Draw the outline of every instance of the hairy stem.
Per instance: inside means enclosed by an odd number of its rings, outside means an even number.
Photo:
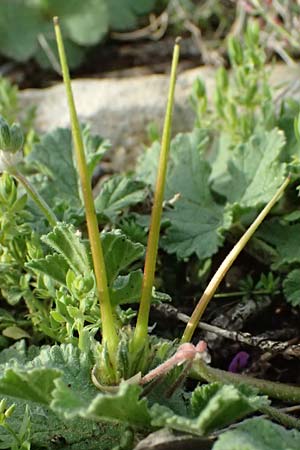
[[[28,194],[38,207],[44,215],[51,226],[54,227],[57,223],[57,219],[55,215],[52,210],[31,184],[25,177],[13,168],[11,167],[8,171],[16,180],[22,184]]]
[[[240,385],[247,385],[255,388],[262,393],[267,395],[272,398],[285,401],[291,403],[300,403],[300,387],[292,386],[277,382],[273,382],[239,374],[236,374],[207,366],[202,360],[197,360],[193,365],[190,376],[197,379],[203,379],[208,382],[219,382],[227,384]]]
[[[134,349],[142,348],[148,335],[148,323],[152,292],[154,281],[156,263],[158,248],[162,210],[167,170],[167,163],[170,145],[171,127],[176,79],[176,74],[180,50],[179,43],[180,39],[177,38],[174,47],[167,106],[164,125],[158,171],[152,212],[150,229],[148,239],[145,264],[142,290],[140,306],[137,321],[134,337]]]
[[[275,420],[280,423],[284,426],[291,428],[295,428],[300,429],[300,420],[297,418],[283,412],[271,406],[265,406],[260,408],[260,411],[269,416],[270,418]]]
[[[118,336],[116,330],[116,326],[110,301],[105,264],[93,198],[90,178],[88,172],[87,165],[85,157],[84,146],[77,114],[72,91],[70,77],[60,28],[57,17],[54,17],[54,24],[57,43],[69,108],[75,152],[77,160],[80,179],[85,208],[89,240],[91,247],[94,269],[96,280],[101,312],[103,341],[107,346],[111,362],[114,364],[116,351],[118,344]]]
[[[273,197],[257,217],[240,239],[226,257],[209,283],[198,303],[196,306],[183,334],[181,341],[182,343],[190,341],[197,326],[206,308],[224,277],[237,257],[274,205],[280,197],[290,181],[288,176],[285,181],[277,191]]]

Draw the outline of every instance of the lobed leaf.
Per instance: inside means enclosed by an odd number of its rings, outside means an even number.
[[[105,393],[100,393],[95,396],[92,401],[86,401],[83,397],[80,391],[77,392],[68,388],[68,386],[60,380],[57,380],[56,387],[53,393],[53,400],[51,406],[54,411],[58,412],[68,419],[79,416],[88,419],[98,421],[102,420],[124,422],[136,427],[149,427],[150,423],[150,418],[147,405],[147,400],[144,398],[140,399],[142,388],[137,385],[130,385],[126,383],[121,383],[118,392],[114,394]]]
[[[143,257],[144,253],[144,246],[139,243],[134,243],[118,230],[105,233],[101,236],[106,269],[107,273],[109,287],[111,287],[118,276],[121,273],[130,267],[134,262]]]
[[[14,369],[6,369],[0,380],[0,394],[16,399],[21,399],[34,402],[41,404],[48,405],[51,399],[51,395],[54,388],[54,380],[61,376],[62,372],[60,370],[45,368],[35,369],[25,371]]]
[[[50,233],[41,237],[42,240],[64,258],[70,268],[77,274],[89,274],[91,269],[91,264],[89,255],[86,247],[79,237],[76,233],[75,228],[71,225],[63,223],[59,223]],[[67,266],[63,265],[61,269],[65,270]]]
[[[132,205],[134,205],[144,200],[146,195],[146,191],[145,186],[142,182],[134,180],[128,176],[120,175],[112,176],[106,183],[104,183],[99,194],[95,200],[95,206],[97,214],[100,214],[106,217],[113,222],[122,210]]]
[[[219,386],[215,384],[209,387],[203,386],[198,387],[193,393],[192,399],[193,417],[185,417],[176,415],[167,407],[156,404],[151,407],[152,425],[161,427],[165,426],[170,428],[188,433],[203,435],[237,420],[256,410],[267,403],[266,397],[259,397],[253,394],[246,395],[242,390],[230,385]]]
[[[27,156],[26,161],[29,167],[38,171],[41,175],[35,177],[31,177],[33,182],[41,195],[52,209],[58,201],[67,201],[74,207],[80,207],[81,204],[78,187],[77,174],[73,161],[72,152],[72,142],[70,130],[59,128],[42,137],[40,143],[34,145],[31,153]]]
[[[287,276],[283,282],[283,291],[286,299],[291,305],[295,307],[300,305],[300,269],[295,269],[290,272]]]
[[[171,199],[178,193],[179,197],[172,208],[165,211],[163,217],[169,221],[169,226],[162,241],[163,248],[170,253],[175,253],[180,258],[185,258],[195,253],[201,259],[212,256],[223,242],[223,232],[231,226],[231,212],[226,211],[223,206],[217,204],[211,194],[208,182],[211,170],[209,163],[204,159],[204,152],[208,145],[207,131],[196,129],[191,133],[178,134],[171,144],[165,196],[166,201]],[[138,177],[153,185],[155,181],[155,176],[159,151],[159,145],[155,144],[140,160],[137,170]]]
[[[280,162],[280,155],[285,143],[285,138],[283,132],[277,128],[270,131],[262,131],[252,135],[247,142],[239,145],[231,151],[231,156],[227,162],[227,169],[213,180],[213,189],[220,194],[226,197],[227,201],[233,204],[237,204],[243,208],[254,208],[267,203],[272,197],[283,181],[285,175],[286,167],[285,163]]]
[[[65,258],[57,253],[52,255],[48,255],[44,258],[33,260],[24,265],[37,273],[41,273],[50,277],[59,283],[65,285],[66,283],[66,277],[69,267],[67,262]]]
[[[213,450],[284,450],[298,450],[300,447],[300,435],[299,431],[293,430],[287,430],[281,426],[273,423],[265,419],[259,418],[253,418],[240,424],[234,429],[221,434],[217,442],[213,445]]]
[[[291,224],[282,222],[276,219],[264,223],[257,232],[257,236],[261,238],[274,247],[278,255],[272,266],[272,268],[276,269],[287,264],[300,262],[300,250],[299,243],[300,223],[294,223]]]

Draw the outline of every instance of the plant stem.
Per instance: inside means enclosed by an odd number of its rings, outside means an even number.
[[[277,382],[273,382],[239,374],[233,373],[210,367],[201,360],[197,360],[193,365],[190,376],[197,379],[203,379],[208,382],[219,382],[227,384],[242,385],[247,385],[255,388],[262,393],[267,395],[272,398],[285,401],[292,403],[300,403],[300,387],[292,386]]]
[[[281,186],[277,191],[273,197],[257,217],[226,257],[209,283],[198,303],[194,310],[181,339],[181,343],[188,342],[190,341],[197,326],[209,302],[212,298],[219,285],[237,257],[271,209],[280,197],[290,181],[288,176]]]
[[[11,167],[8,171],[14,178],[22,184],[26,191],[42,212],[48,221],[52,228],[57,224],[57,219],[55,215],[52,210],[31,184],[23,175]]]
[[[116,326],[110,301],[104,257],[100,237],[92,192],[91,181],[89,176],[85,157],[84,146],[72,91],[68,66],[64,48],[62,36],[57,17],[53,18],[57,43],[60,60],[66,91],[70,114],[74,145],[78,166],[86,215],[88,232],[91,249],[101,311],[103,341],[107,346],[111,362],[114,364],[116,351],[118,344],[118,336],[116,330]]]
[[[271,291],[266,289],[265,290],[261,289],[263,290],[251,291],[239,291],[231,292],[216,294],[213,296],[216,298],[224,298],[241,297],[245,295],[270,295],[272,294],[277,295],[281,292],[278,290],[273,292],[269,292]]]
[[[280,423],[284,426],[291,428],[293,428],[300,429],[300,420],[297,418],[283,412],[274,407],[270,406],[266,406],[259,408],[259,410],[270,417],[270,418],[275,420]]]
[[[162,210],[163,203],[167,169],[167,163],[170,145],[171,131],[171,127],[176,79],[176,74],[179,57],[180,48],[179,43],[181,38],[177,38],[174,45],[171,71],[170,82],[166,112],[163,132],[161,148],[153,206],[152,211],[151,222],[147,246],[141,299],[133,343],[135,348],[139,349],[143,347],[148,335],[148,322],[151,302],[152,290],[154,282],[155,271],[158,248]]]

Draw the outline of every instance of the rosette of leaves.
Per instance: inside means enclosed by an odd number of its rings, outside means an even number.
[[[190,397],[183,390],[167,398],[165,385],[155,388],[145,397],[141,386],[122,383],[115,393],[104,393],[97,390],[91,381],[90,373],[94,363],[92,353],[88,351],[82,352],[71,344],[58,346],[35,348],[26,348],[23,342],[0,353],[0,393],[6,400],[8,405],[15,403],[15,410],[6,422],[15,430],[19,430],[24,419],[24,412],[27,406],[31,427],[31,445],[38,447],[42,445],[50,448],[55,435],[61,436],[61,441],[66,447],[74,449],[84,448],[93,449],[95,445],[102,450],[111,449],[118,442],[128,426],[140,436],[144,436],[150,432],[162,427],[167,427],[174,430],[199,436],[209,436],[212,432],[241,418],[269,403],[265,397],[259,397],[252,391],[227,385],[223,386],[217,383],[197,387]],[[0,441],[2,445],[12,438],[6,428],[0,428]]]
[[[100,42],[107,34],[110,29],[121,30],[130,30],[138,26],[139,17],[149,13],[154,7],[157,0],[144,0],[137,2],[130,0],[123,1],[119,0],[70,0],[66,1],[56,0],[0,0],[0,51],[3,55],[18,61],[25,61],[33,57],[42,65],[49,65],[49,60],[41,46],[46,47],[49,54],[56,53],[55,42],[51,18],[59,15],[66,40],[65,43],[69,57],[70,67],[76,67],[82,62],[86,49]]]

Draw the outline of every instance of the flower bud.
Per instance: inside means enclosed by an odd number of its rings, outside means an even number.
[[[240,43],[236,38],[231,36],[228,41],[228,47],[229,57],[232,65],[236,65],[238,66],[243,64],[243,59],[244,59],[243,55],[243,51],[242,47]]]
[[[12,415],[15,409],[16,405],[14,404],[12,404],[5,412],[5,417],[8,418]]]
[[[10,132],[10,128],[7,122],[0,116],[0,150],[6,151],[10,145],[10,141],[11,137]]]
[[[22,146],[24,142],[24,135],[22,130],[19,124],[14,123],[11,127],[10,130],[10,148],[9,146],[10,151],[14,153],[18,151]]]

